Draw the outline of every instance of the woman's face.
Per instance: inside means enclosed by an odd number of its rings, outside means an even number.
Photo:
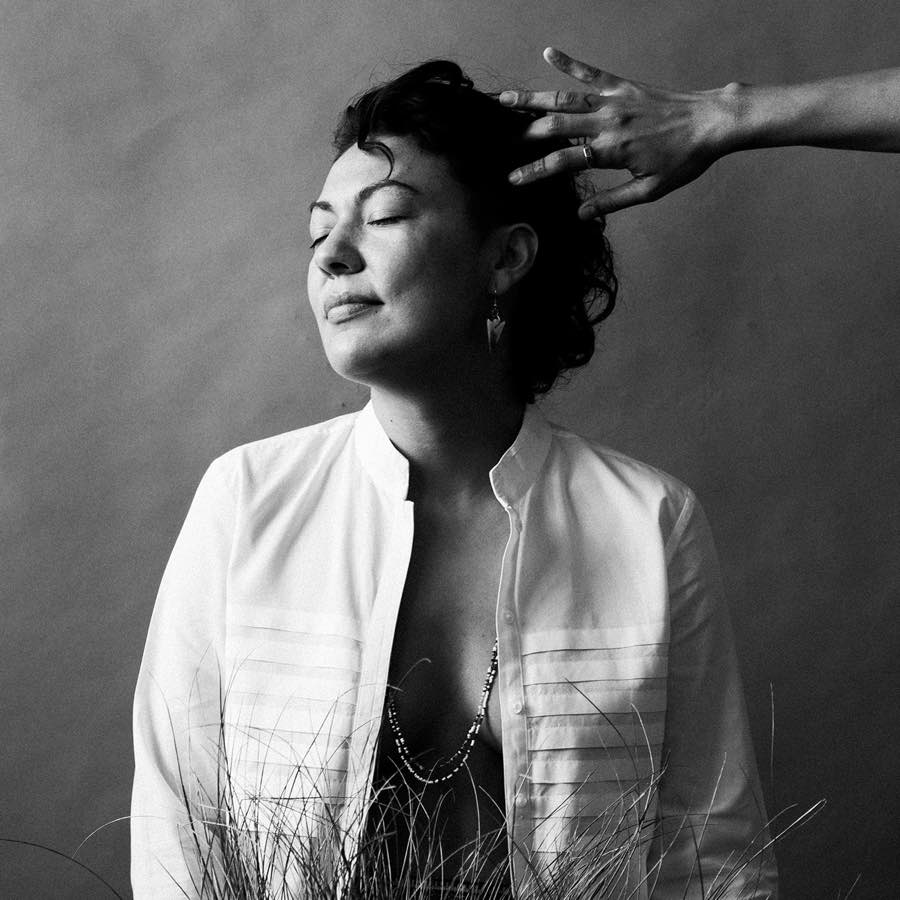
[[[489,236],[473,221],[466,190],[451,174],[444,159],[424,152],[409,138],[387,137],[383,141],[394,153],[393,171],[383,153],[351,147],[333,163],[317,201],[311,207],[310,230],[313,252],[308,271],[308,295],[330,364],[343,377],[371,385],[435,377],[445,366],[463,362],[468,353],[485,352],[484,326],[493,264]]]

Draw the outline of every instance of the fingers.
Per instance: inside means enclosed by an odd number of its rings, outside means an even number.
[[[604,103],[603,90],[613,90],[623,81],[616,76],[575,59],[554,48],[547,48],[544,52],[544,58],[561,72],[598,89],[598,93],[584,93],[566,90],[554,91],[515,91],[509,90],[501,92],[498,99],[501,104],[529,110],[577,113],[593,112]]]
[[[616,76],[569,56],[556,48],[548,47],[543,52],[543,58],[553,67],[567,75],[585,83],[602,88],[614,86],[619,80]]]
[[[514,184],[521,185],[568,171],[585,171],[588,167],[584,146],[580,145],[556,151],[544,157],[513,171],[509,176],[509,180]]]
[[[590,112],[596,110],[602,103],[603,97],[597,94],[583,94],[579,92],[571,91],[503,91],[499,96],[499,102],[504,105],[539,111],[552,111],[576,113]]]
[[[571,114],[549,114],[538,119],[531,123],[523,133],[523,137],[529,139],[538,139],[563,137],[580,139],[582,143],[589,141],[596,136],[596,128],[591,127],[582,116]]]
[[[663,196],[667,191],[660,189],[660,184],[656,178],[636,178],[615,187],[599,192],[581,205],[578,211],[579,218],[586,220],[617,211],[633,206],[649,202]]]

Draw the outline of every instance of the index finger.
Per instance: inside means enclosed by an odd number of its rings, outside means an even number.
[[[605,71],[578,60],[553,47],[548,47],[543,52],[543,58],[556,69],[582,82],[601,87],[612,87],[619,81],[617,77]]]
[[[601,103],[602,99],[599,95],[582,93],[573,91],[504,91],[498,96],[501,104],[524,109],[547,111],[576,112],[590,112],[596,109]]]

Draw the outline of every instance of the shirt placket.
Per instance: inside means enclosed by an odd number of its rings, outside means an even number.
[[[527,771],[527,725],[522,666],[521,635],[517,597],[518,564],[522,524],[521,517],[515,506],[504,503],[510,521],[510,532],[502,563],[498,597],[496,622],[499,647],[499,664],[497,680],[500,693],[501,725],[506,814],[509,825],[509,852],[513,867],[513,881],[519,882],[516,872],[523,851],[527,849],[528,836],[530,829],[530,794]]]
[[[413,502],[403,500],[396,509],[390,531],[390,548],[385,574],[379,585],[364,639],[355,713],[350,737],[350,768],[347,782],[346,801],[341,817],[341,832],[343,836],[345,858],[354,859],[371,791],[375,755],[385,698],[394,634],[412,550],[414,525]]]

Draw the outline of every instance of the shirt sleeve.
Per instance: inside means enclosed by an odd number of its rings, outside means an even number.
[[[217,808],[218,741],[222,687],[219,667],[224,641],[224,600],[234,524],[234,503],[219,460],[208,469],[198,488],[163,575],[149,629],[135,694],[133,724],[135,765],[131,813],[131,878],[135,900],[163,900],[199,896],[205,865],[214,865],[203,823],[210,808]]]
[[[659,785],[659,818],[649,872],[653,900],[688,900],[715,895],[725,900],[760,900],[777,897],[777,875],[766,826],[766,816],[748,723],[733,637],[711,532],[702,509],[690,492],[667,544],[670,613],[670,636],[667,709],[662,773]]]

